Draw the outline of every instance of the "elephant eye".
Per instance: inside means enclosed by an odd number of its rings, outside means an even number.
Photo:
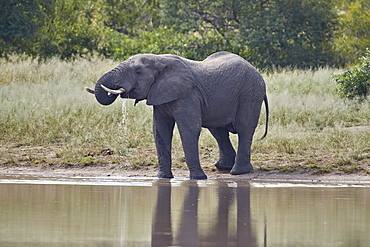
[[[139,75],[143,74],[142,73],[141,70],[137,69],[139,70],[136,70],[136,74]]]

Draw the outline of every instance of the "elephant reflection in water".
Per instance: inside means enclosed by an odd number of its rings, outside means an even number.
[[[158,185],[157,203],[153,220],[152,237],[152,246],[187,246],[191,247],[204,245],[211,246],[257,246],[256,239],[253,234],[251,225],[250,204],[250,189],[249,185],[238,183],[237,188],[231,188],[224,182],[219,182],[218,191],[218,204],[216,216],[206,222],[198,222],[198,216],[199,188],[197,182],[192,180],[184,182],[183,186],[186,186],[187,192],[182,207],[178,231],[174,234],[171,217],[172,210],[171,205],[171,184],[169,180],[159,180]],[[229,217],[232,204],[235,198],[237,209],[235,217],[237,222],[236,232],[229,232]],[[203,228],[208,225],[211,227],[208,231]],[[208,208],[213,208],[210,204]]]
[[[158,183],[158,187],[156,208],[154,214],[153,224],[152,229],[152,246],[167,246],[171,245],[173,237],[172,237],[171,214],[171,185],[170,180],[164,180],[160,179]]]

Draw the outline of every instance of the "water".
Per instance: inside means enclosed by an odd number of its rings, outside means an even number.
[[[366,185],[351,185],[279,183],[254,182],[231,180],[216,180],[194,181],[183,179],[162,180],[151,178],[115,178],[111,177],[97,178],[39,177],[28,175],[0,175],[0,247],[35,246],[113,246],[243,246],[370,246],[370,187]]]
[[[122,136],[122,141],[124,142],[126,141],[127,133],[127,103],[127,99],[123,98],[122,101],[122,108],[121,106],[122,114],[122,120],[120,126],[122,128],[123,138]]]

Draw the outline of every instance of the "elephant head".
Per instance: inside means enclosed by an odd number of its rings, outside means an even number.
[[[171,55],[162,55],[140,54],[132,57],[118,65],[117,67],[103,75],[96,84],[94,90],[86,88],[87,92],[94,93],[98,102],[103,105],[111,105],[119,95],[123,98],[132,98],[138,101],[146,99],[148,105],[158,105],[170,102],[177,99],[187,97],[195,86],[195,80],[191,71],[182,58]]]

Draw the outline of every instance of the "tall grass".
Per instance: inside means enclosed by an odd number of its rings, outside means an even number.
[[[363,104],[343,101],[335,92],[336,84],[332,79],[332,75],[339,72],[338,70],[326,68],[315,71],[309,70],[286,70],[265,75],[271,105],[270,132],[267,141],[255,142],[254,149],[257,158],[255,163],[259,164],[264,169],[274,168],[292,170],[299,168],[317,168],[315,172],[327,172],[336,168],[340,170],[346,170],[341,165],[345,164],[357,170],[368,170],[370,162],[370,101]]]
[[[145,165],[156,165],[156,154],[151,131],[152,109],[143,102],[134,107],[132,100],[118,100],[109,107],[99,105],[93,96],[84,91],[85,86],[93,87],[98,78],[117,64],[115,61],[94,57],[89,60],[85,59],[69,62],[53,59],[44,62],[28,59],[20,59],[15,62],[0,60],[0,144],[0,164],[51,164],[74,165],[105,164],[124,167],[141,167]],[[328,68],[317,70],[283,70],[263,75],[267,84],[270,109],[269,134],[265,140],[254,142],[252,155],[255,166],[263,170],[279,169],[281,170],[310,169],[320,174],[335,169],[344,171],[369,170],[370,150],[370,105],[369,100],[361,104],[345,102],[335,94],[335,84],[332,79],[332,75],[341,71]],[[218,155],[217,145],[207,130],[203,131],[200,140],[200,152],[203,165],[211,168]],[[173,159],[175,165],[184,166],[183,154],[179,136],[176,130],[173,143]],[[263,107],[260,122],[261,126],[257,128],[256,137],[263,135],[265,112]],[[237,137],[232,134],[232,142],[237,145]]]

